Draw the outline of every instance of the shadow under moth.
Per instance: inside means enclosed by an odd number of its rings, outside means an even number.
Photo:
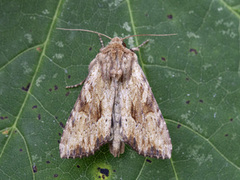
[[[106,35],[91,30],[77,29],[71,29],[57,28],[63,30],[72,30],[92,32],[98,34],[102,47],[99,52],[89,65],[89,73],[87,77],[82,83],[72,86],[66,88],[76,87],[84,83],[80,94],[71,112],[62,135],[59,147],[61,158],[69,158],[82,157],[91,155],[104,144],[109,143],[110,152],[115,158],[124,152],[125,143],[128,144],[141,155],[158,158],[171,158],[172,145],[168,130],[164,119],[147,80],[138,62],[137,55],[133,52],[138,50],[146,41],[136,48],[128,49],[123,41],[125,39],[136,36],[167,36],[176,34],[145,34],[128,36],[124,38],[115,37],[111,38]],[[105,36],[111,40],[108,45],[104,47],[101,36]]]

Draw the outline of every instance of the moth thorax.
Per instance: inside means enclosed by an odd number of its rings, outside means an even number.
[[[121,78],[122,74],[122,70],[120,69],[114,69],[116,68],[110,70],[110,74],[112,78],[116,78],[118,80]]]

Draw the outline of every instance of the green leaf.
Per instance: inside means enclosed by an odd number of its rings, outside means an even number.
[[[2,0],[0,8],[0,128],[0,179],[131,179],[240,179],[240,160],[239,156],[240,148],[240,62],[239,37],[240,5],[238,0],[189,1],[185,0],[156,1],[152,0],[76,1],[14,1]],[[57,30],[56,27],[89,29],[103,33],[111,37],[117,36],[124,37],[128,35],[149,33],[156,34],[177,33],[177,36],[163,37],[136,37],[126,41],[127,47],[137,46],[149,38],[149,43],[141,48],[137,54],[139,58],[139,62],[152,88],[155,97],[165,118],[171,136],[173,147],[172,158],[163,160],[143,157],[127,146],[124,154],[115,159],[109,152],[108,145],[104,145],[95,155],[81,159],[61,159],[59,153],[59,143],[64,125],[77,98],[81,88],[65,89],[65,86],[77,84],[86,78],[89,64],[101,48],[98,35],[86,32],[66,31]],[[103,38],[105,45],[110,41]]]

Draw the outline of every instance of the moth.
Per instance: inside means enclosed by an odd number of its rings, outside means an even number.
[[[115,157],[119,156],[124,153],[125,143],[129,145],[141,155],[158,158],[171,158],[172,145],[167,126],[160,110],[147,80],[138,62],[137,56],[133,51],[138,51],[140,47],[148,41],[146,41],[136,48],[128,49],[123,41],[128,38],[136,36],[165,36],[167,35],[148,34],[134,35],[123,38],[116,37],[112,38],[104,34],[89,30],[81,29],[71,29],[57,28],[63,30],[74,30],[91,32],[98,34],[102,47],[99,52],[89,65],[89,73],[84,82],[73,86],[68,86],[67,88],[76,87],[84,83],[80,93],[68,119],[62,135],[59,147],[61,158],[69,158],[82,157],[91,155],[104,144],[109,143],[110,152]],[[105,48],[101,36],[104,36],[111,40]],[[176,35],[174,34],[166,34],[169,35]]]

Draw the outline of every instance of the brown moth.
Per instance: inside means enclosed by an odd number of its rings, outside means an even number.
[[[82,157],[91,155],[105,143],[109,143],[110,152],[115,158],[124,152],[125,143],[128,144],[141,155],[158,158],[171,158],[172,145],[168,130],[164,119],[147,80],[138,62],[137,56],[134,52],[140,47],[148,41],[143,42],[139,47],[130,49],[126,48],[123,40],[135,36],[161,36],[174,35],[176,34],[158,35],[152,34],[134,35],[123,38],[116,37],[112,38],[100,33],[91,30],[77,29],[79,31],[85,31],[95,33],[99,35],[102,46],[99,52],[89,65],[89,74],[85,80],[80,94],[69,117],[62,135],[59,147],[61,158],[69,158]],[[111,40],[109,44],[104,48],[101,36],[105,36]],[[83,83],[72,86],[66,88],[76,87]],[[75,29],[69,29],[57,28],[64,30],[77,30]]]

